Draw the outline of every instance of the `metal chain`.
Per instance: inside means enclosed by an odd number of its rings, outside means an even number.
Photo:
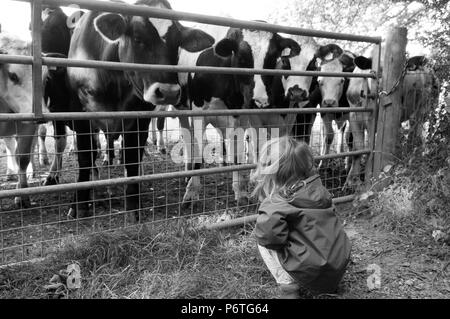
[[[381,96],[383,95],[388,96],[392,94],[396,91],[399,86],[401,82],[404,78],[406,76],[408,64],[408,59],[405,59],[405,61],[401,75],[399,77],[393,86],[389,91],[382,91],[378,94]]]

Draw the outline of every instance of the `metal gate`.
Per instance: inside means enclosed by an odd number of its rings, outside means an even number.
[[[196,170],[184,170],[184,164],[171,162],[166,156],[154,152],[144,158],[140,177],[123,177],[124,165],[110,165],[102,169],[101,179],[80,183],[76,182],[77,166],[72,155],[65,152],[60,184],[51,186],[40,186],[47,172],[46,167],[39,167],[30,183],[34,187],[14,189],[14,185],[4,183],[0,191],[0,265],[29,260],[42,257],[62,246],[68,238],[135,226],[126,224],[123,206],[125,196],[124,185],[140,182],[141,214],[140,222],[145,224],[181,218],[194,217],[211,222],[222,219],[245,217],[256,212],[257,202],[251,199],[244,203],[237,203],[234,199],[230,176],[235,172],[243,172],[243,176],[248,178],[248,171],[256,167],[253,163],[223,166],[213,164],[205,164],[204,168]],[[288,114],[329,114],[347,112],[367,112],[372,114],[373,128],[376,124],[376,108],[282,109],[254,109],[203,111],[103,112],[97,113],[43,113],[41,105],[42,93],[42,66],[63,66],[117,70],[191,72],[274,75],[375,78],[375,74],[332,73],[305,71],[296,71],[207,67],[190,67],[167,65],[148,65],[98,61],[74,60],[41,56],[41,31],[40,18],[43,4],[64,6],[75,5],[83,9],[178,20],[322,38],[373,43],[380,51],[381,38],[342,34],[274,25],[260,22],[254,22],[117,3],[86,0],[14,0],[32,3],[32,32],[33,40],[31,56],[0,55],[0,62],[31,65],[33,80],[33,114],[0,114],[0,122],[43,121],[107,118],[116,119],[165,118],[168,125],[163,133],[170,150],[179,144],[179,129],[172,118],[178,118]],[[368,145],[358,147],[358,151],[347,151],[315,156],[317,161],[327,160],[328,164],[319,171],[323,180],[338,202],[351,199],[352,190],[343,191],[344,176],[341,159],[357,155],[368,155],[369,160],[373,154],[374,134],[368,138]],[[71,193],[80,189],[94,189],[91,204],[92,216],[82,219],[67,219],[66,215],[72,202]],[[182,198],[186,185],[185,177],[200,176],[202,188],[199,199],[191,202],[189,207],[182,206]],[[31,196],[32,207],[14,207],[14,197]],[[320,135],[322,124],[319,116],[314,124],[313,131]],[[310,141],[320,143],[320,138],[313,136]],[[208,133],[214,139],[214,129]],[[370,173],[370,159],[366,171]]]

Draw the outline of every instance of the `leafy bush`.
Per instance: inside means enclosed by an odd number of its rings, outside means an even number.
[[[429,123],[426,140],[422,145],[418,145],[411,153],[403,155],[389,172],[380,177],[390,182],[388,186],[372,195],[366,204],[374,218],[374,222],[379,226],[405,234],[415,235],[425,233],[431,235],[433,231],[438,230],[442,231],[450,236],[450,115],[443,104],[438,110],[427,119]]]

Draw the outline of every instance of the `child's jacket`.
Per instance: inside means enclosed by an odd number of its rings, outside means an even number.
[[[315,175],[301,183],[293,190],[289,200],[282,197],[275,199],[265,199],[260,206],[255,230],[258,243],[266,248],[276,250],[281,264],[286,271],[308,289],[318,293],[335,292],[349,261],[351,245],[341,223],[337,217],[330,194],[322,184],[319,176]]]

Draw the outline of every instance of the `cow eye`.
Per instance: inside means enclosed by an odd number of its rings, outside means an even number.
[[[20,81],[19,78],[16,73],[12,72],[8,72],[9,79],[16,85],[19,84]]]

